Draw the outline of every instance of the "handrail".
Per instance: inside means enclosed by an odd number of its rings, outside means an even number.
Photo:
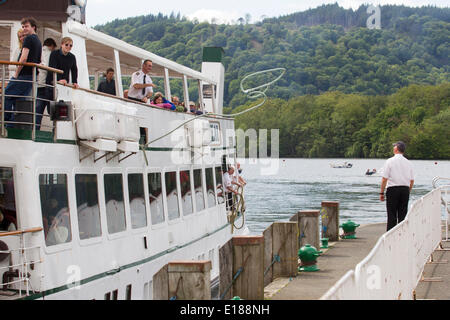
[[[43,101],[44,99],[38,95],[38,78],[37,80],[38,69],[42,69],[52,73],[54,85],[44,85],[44,87],[49,87],[53,88],[53,96],[56,100],[56,92],[57,74],[61,74],[65,73],[61,70],[34,63],[24,63],[9,61],[0,61],[1,73],[0,85],[1,89],[0,100],[1,98],[1,105],[0,116],[1,128],[0,137],[6,137],[7,133],[6,127],[9,126],[13,127],[16,125],[32,125],[31,134],[32,140],[34,141],[36,137],[37,123],[37,115],[43,117],[48,115],[37,113],[36,114],[37,100]],[[32,67],[32,80],[18,79],[13,78],[9,79],[10,82],[20,82],[31,83],[32,88],[30,94],[23,96],[7,95],[5,84],[8,81],[4,67],[8,65],[23,66]],[[5,114],[29,114],[29,111],[7,110],[5,107],[6,97],[13,98],[30,98],[32,102],[31,116],[32,120],[28,123],[23,123],[23,121],[13,121],[17,119],[11,119],[11,115],[6,122],[5,119]]]
[[[40,246],[27,247],[26,244],[24,235],[42,231],[43,227],[34,227],[29,229],[6,232],[0,232],[0,237],[13,236],[19,236],[19,247],[16,249],[10,249],[6,251],[2,251],[1,253],[6,253],[12,255],[13,252],[17,251],[19,256],[9,260],[11,262],[6,266],[0,267],[0,269],[5,269],[10,270],[8,274],[4,273],[0,283],[1,284],[0,288],[4,289],[12,285],[16,285],[16,287],[11,289],[18,289],[20,298],[22,295],[22,291],[25,291],[25,295],[29,296],[31,287],[32,292],[35,292],[32,285],[32,279],[35,273],[31,271],[35,267],[31,267],[31,270],[28,270],[28,267],[32,266],[43,263],[43,260],[41,256]],[[27,257],[27,253],[33,250],[37,250],[39,257],[35,258],[31,258]],[[25,284],[25,288],[21,288],[23,284]],[[12,279],[17,278],[17,281]],[[41,280],[43,276],[41,273]],[[17,259],[17,261],[13,260]]]
[[[41,227],[34,227],[36,228],[32,228],[25,230],[21,230],[5,232],[0,232],[0,237],[12,236],[25,234],[28,233],[33,233],[42,231],[44,229]]]
[[[414,202],[403,221],[381,236],[372,250],[354,269],[349,271],[322,296],[320,300],[337,299],[412,299],[414,290],[419,282],[425,264],[433,252],[439,245],[442,240],[440,204],[438,200],[443,188],[437,188]]]
[[[59,74],[63,74],[64,72],[64,71],[39,64],[33,63],[22,63],[10,61],[4,61],[0,60],[0,65],[14,65],[19,66],[36,67],[40,69],[46,70],[52,72],[58,73]]]

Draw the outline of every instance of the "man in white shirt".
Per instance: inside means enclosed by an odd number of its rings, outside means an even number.
[[[227,209],[230,210],[233,204],[232,197],[232,193],[234,193],[238,196],[238,192],[233,188],[233,184],[234,167],[230,166],[228,169],[228,171],[224,173],[223,178],[223,183],[227,197]]]
[[[152,80],[149,74],[152,68],[152,61],[147,59],[143,62],[141,70],[136,72],[132,74],[131,84],[128,93],[128,99],[137,101],[147,103],[151,97],[153,93],[153,88],[156,87],[152,82]]]
[[[234,173],[234,180],[235,184],[242,186],[242,187],[246,185],[246,181],[244,180],[240,174],[241,174],[242,170],[240,167],[240,163],[238,161],[236,164],[236,169]]]
[[[387,186],[386,195],[387,221],[387,229],[388,231],[403,220],[406,216],[408,208],[409,196],[411,190],[414,184],[414,176],[411,162],[403,156],[406,148],[405,144],[401,140],[393,144],[393,150],[394,156],[387,160],[383,168],[383,172],[380,195],[380,201],[384,201],[384,191]]]

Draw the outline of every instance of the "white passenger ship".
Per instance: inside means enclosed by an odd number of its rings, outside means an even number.
[[[242,220],[234,223],[240,230],[230,225],[222,191],[222,170],[235,159],[234,121],[221,116],[224,87],[224,68],[221,62],[222,48],[204,48],[201,73],[87,27],[83,22],[83,8],[69,1],[40,1],[35,8],[25,8],[26,1],[2,1],[0,5],[0,40],[1,104],[4,105],[6,82],[10,79],[17,43],[17,34],[22,16],[33,16],[38,22],[38,35],[41,41],[50,36],[58,43],[62,37],[70,36],[74,43],[72,53],[77,57],[79,89],[58,84],[54,89],[57,101],[63,100],[50,115],[44,117],[40,131],[35,129],[36,82],[33,83],[33,96],[17,104],[14,127],[10,128],[4,120],[4,109],[0,109],[0,208],[5,229],[0,232],[0,299],[152,299],[152,277],[168,262],[178,260],[212,260],[212,282],[219,277],[219,248],[233,236],[249,233]],[[207,115],[195,119],[195,114],[166,110],[123,98],[122,78],[138,70],[145,59],[153,60],[151,78],[164,78],[164,87],[154,90],[164,92],[167,99],[171,97],[170,79],[182,80],[185,104],[189,104],[189,84],[198,87],[200,106]],[[109,67],[114,67],[117,97],[90,90],[92,75],[97,83],[99,74]],[[44,68],[33,64],[33,70]]]

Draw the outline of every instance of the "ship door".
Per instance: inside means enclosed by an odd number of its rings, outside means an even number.
[[[13,231],[17,230],[17,219],[14,186],[13,168],[5,167],[0,167],[0,231]]]

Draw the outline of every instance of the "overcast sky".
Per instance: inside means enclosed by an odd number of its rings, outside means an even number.
[[[124,18],[142,15],[163,13],[167,15],[173,12],[178,13],[189,18],[196,18],[200,21],[210,21],[214,17],[217,22],[225,22],[236,21],[247,14],[251,16],[251,22],[260,21],[262,16],[270,17],[274,17],[314,8],[322,4],[338,2],[339,5],[345,8],[351,8],[356,9],[362,4],[369,3],[375,5],[393,4],[410,6],[414,7],[426,5],[435,5],[439,7],[449,7],[449,0],[343,0],[269,0],[163,0],[87,0],[86,14],[87,24],[91,26],[108,22],[118,18]]]

